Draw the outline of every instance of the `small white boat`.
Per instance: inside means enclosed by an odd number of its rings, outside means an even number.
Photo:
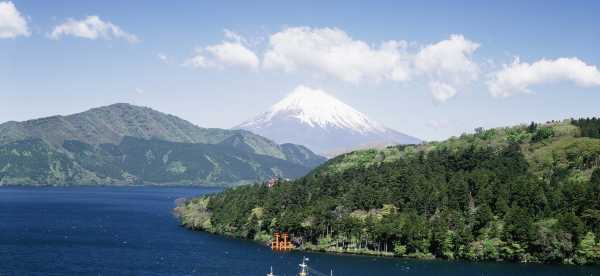
[[[322,276],[326,276],[326,275],[311,268],[307,265],[307,261],[309,261],[309,259],[305,257],[304,256],[301,264],[299,264],[300,270],[298,274],[298,276],[309,276],[309,271],[312,271],[314,275],[315,274],[319,276],[324,275]],[[265,276],[276,276],[274,275],[272,266],[271,265],[270,272]],[[333,276],[333,270],[330,271],[330,276]]]

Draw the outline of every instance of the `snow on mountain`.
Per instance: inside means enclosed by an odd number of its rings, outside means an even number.
[[[236,128],[248,130],[281,143],[295,143],[304,145],[313,150],[322,154],[330,155],[355,149],[367,147],[371,145],[410,144],[422,142],[419,139],[400,133],[370,119],[366,115],[319,89],[314,89],[304,86],[299,86],[289,95],[274,105],[266,112],[259,115],[254,118],[235,127]]]

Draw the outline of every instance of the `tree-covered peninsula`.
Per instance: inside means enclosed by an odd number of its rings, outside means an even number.
[[[338,156],[297,181],[281,182],[270,188],[266,184],[231,188],[220,193],[188,200],[175,209],[183,224],[192,229],[257,240],[268,240],[274,231],[288,231],[300,249],[422,258],[429,258],[587,264],[600,263],[600,119],[592,118],[485,130],[477,129],[474,134],[464,135],[441,142],[431,142],[420,145],[391,147],[381,150],[362,150]]]

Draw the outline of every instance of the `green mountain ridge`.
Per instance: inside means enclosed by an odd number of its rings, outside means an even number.
[[[288,231],[299,249],[418,258],[428,258],[557,263],[600,264],[600,141],[600,119],[590,118],[484,130],[480,128],[473,133],[439,142],[356,151],[333,158],[300,179],[281,182],[271,188],[264,185],[256,185],[228,189],[220,193],[188,200],[175,209],[183,225],[192,229],[263,241],[269,240],[274,231]]]
[[[301,176],[315,166],[326,160],[299,145],[279,145],[265,138],[246,131],[198,127],[182,119],[147,108],[125,104],[114,104],[67,116],[55,116],[21,122],[8,122],[0,125],[0,185],[57,185],[130,184],[141,183],[164,184],[241,184],[264,180],[273,176],[292,178]],[[162,158],[167,160],[161,165],[152,158]],[[136,160],[137,166],[130,160]],[[146,150],[142,155],[140,150]]]

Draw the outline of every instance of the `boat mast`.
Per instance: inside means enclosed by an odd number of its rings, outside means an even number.
[[[306,263],[307,258],[305,257],[303,257],[303,260],[301,264],[298,265],[301,267],[301,270],[298,276],[308,276],[307,264]]]
[[[270,268],[270,273],[269,273],[265,276],[275,276],[275,274],[273,272],[272,265]]]

